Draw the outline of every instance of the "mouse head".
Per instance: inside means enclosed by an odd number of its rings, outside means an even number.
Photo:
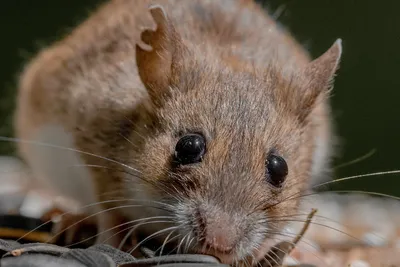
[[[340,39],[326,53],[285,77],[278,68],[267,66],[262,70],[229,68],[215,56],[202,54],[193,46],[186,45],[161,7],[155,6],[149,9],[158,27],[143,32],[142,39],[145,44],[138,45],[136,55],[139,74],[149,93],[147,105],[151,107],[146,113],[151,120],[150,127],[146,129],[149,133],[140,145],[143,148],[133,153],[142,177],[132,192],[135,196],[164,203],[161,207],[169,213],[177,227],[173,235],[178,244],[192,252],[212,254],[228,263],[240,261],[248,257],[257,257],[265,253],[266,242],[278,235],[285,223],[285,217],[295,214],[299,199],[310,177],[315,135],[312,115],[316,105],[327,97],[332,78],[337,68],[341,52]],[[149,208],[146,216],[157,210]],[[151,231],[161,230],[153,225]]]

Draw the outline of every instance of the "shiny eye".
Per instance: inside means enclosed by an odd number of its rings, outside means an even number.
[[[270,154],[267,159],[266,164],[266,173],[267,181],[272,185],[275,187],[281,187],[286,178],[288,174],[288,167],[286,162],[282,157],[272,154]]]
[[[182,137],[177,143],[175,149],[175,161],[179,164],[184,165],[196,163],[201,162],[206,150],[206,143],[205,139],[202,135],[198,134],[189,134]]]

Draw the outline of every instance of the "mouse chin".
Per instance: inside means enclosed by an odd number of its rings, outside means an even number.
[[[203,246],[202,248],[198,247],[197,248],[193,247],[188,250],[177,252],[180,253],[201,254],[216,257],[222,264],[226,264],[234,266],[243,266],[239,263],[244,263],[245,267],[250,262],[256,263],[264,259],[266,255],[273,246],[277,244],[275,240],[270,238],[267,238],[256,248],[251,251],[243,252],[246,253],[245,255],[234,249],[233,250],[224,252],[213,248]],[[176,252],[175,248],[181,244],[181,240],[171,240],[164,244],[165,238],[160,237],[156,237],[146,241],[142,244],[146,247],[159,251],[159,248],[163,247],[163,254],[177,253]],[[138,235],[138,241],[143,241],[147,237],[149,233],[142,235]]]
[[[239,255],[233,251],[229,252],[223,252],[213,249],[201,249],[194,252],[196,253],[203,254],[212,256],[217,258],[223,264],[229,264],[227,265],[237,264],[241,267],[240,263],[244,262],[247,265],[250,261],[255,263],[259,262],[264,259],[269,251],[276,243],[275,241],[268,238],[256,249],[255,249],[248,255],[244,257]]]

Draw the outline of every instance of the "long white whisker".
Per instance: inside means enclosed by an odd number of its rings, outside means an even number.
[[[144,205],[124,205],[122,206],[114,207],[97,212],[93,214],[89,215],[83,219],[80,220],[73,224],[69,226],[65,229],[58,233],[48,240],[45,242],[48,243],[52,240],[60,235],[64,232],[70,229],[74,226],[88,219],[103,213],[108,212],[113,210],[117,210],[123,208],[144,207],[142,206]]]
[[[392,199],[400,201],[400,197],[398,197],[391,195],[386,194],[377,192],[366,191],[354,190],[332,190],[328,192],[339,193],[345,193],[362,194],[366,194],[370,195],[383,197]],[[325,192],[314,192],[309,194],[301,196],[300,197],[315,195],[320,194]],[[321,217],[323,216],[318,216]]]
[[[336,231],[347,236],[356,240],[356,241],[363,242],[363,241],[358,238],[347,233],[341,230],[337,229],[333,227],[322,223],[314,222],[310,222],[310,224],[320,226],[325,227],[332,230]],[[306,222],[305,220],[289,219],[287,220],[280,220],[283,222]],[[275,223],[277,221],[276,219]]]
[[[367,177],[371,177],[381,175],[399,174],[400,170],[395,170],[393,171],[388,171],[371,173],[346,177],[337,179],[332,181],[329,181],[313,186],[312,189],[315,189],[320,187],[338,182],[354,179],[359,178]],[[308,191],[307,190],[303,190],[299,192],[297,192],[276,203],[269,206],[268,208],[270,208],[281,204],[287,201],[295,199],[299,197],[303,197],[308,195],[303,193],[307,192]],[[315,194],[315,192],[311,192],[313,193],[309,193],[310,195]]]
[[[174,226],[172,227],[166,228],[158,231],[154,233],[147,237],[137,244],[134,248],[130,250],[130,254],[134,251],[142,244],[148,240],[155,236],[163,233],[167,231],[176,229],[180,226]]]
[[[118,247],[119,250],[121,250],[123,246],[126,242],[128,239],[133,233],[140,225],[135,225],[137,226],[132,227],[132,229],[131,229],[126,233],[124,237],[121,241]]]
[[[140,180],[144,181],[148,182],[147,181],[142,179],[141,177],[130,172],[124,170],[120,170],[112,168],[106,166],[90,164],[75,164],[74,167],[81,167],[98,168],[112,170],[117,171],[131,175],[133,177],[139,178]],[[173,197],[174,199],[179,200],[176,196],[173,195],[169,192],[163,188],[154,184],[154,185],[168,195]]]
[[[170,232],[172,233],[168,234],[163,243],[160,250],[160,255],[162,255],[163,250],[167,242],[167,241],[169,238],[177,229],[174,230]],[[157,253],[157,251],[154,252]]]
[[[116,202],[136,201],[142,201],[144,200],[128,199],[123,199],[121,200],[109,200],[97,202],[82,206],[80,209],[81,210],[92,207],[98,205]],[[53,221],[49,220],[48,221],[41,224],[32,230],[22,236],[16,240],[18,242],[24,238],[28,235]],[[68,211],[70,212],[65,212],[58,216],[61,217],[67,215],[69,215],[73,213],[73,211]],[[151,202],[162,205],[166,205],[165,203],[154,201],[148,201]],[[155,207],[153,208],[157,208],[159,207]]]
[[[327,185],[338,182],[354,179],[358,178],[371,177],[381,175],[399,174],[400,172],[400,170],[396,170],[392,171],[385,171],[372,173],[357,175],[341,178],[330,181],[329,181],[322,183],[319,184],[312,187],[314,189]]]
[[[337,170],[338,169],[354,164],[364,160],[372,156],[376,151],[376,149],[373,149],[366,154],[362,156],[348,162],[343,163],[336,166],[333,169]]]
[[[83,243],[91,239],[99,236],[103,234],[118,228],[128,224],[132,224],[138,222],[151,220],[156,219],[167,219],[172,218],[174,217],[166,216],[153,216],[155,217],[137,219],[137,220],[126,222],[105,230],[97,234],[86,239],[67,246],[65,247],[70,247],[75,246],[79,244]],[[163,220],[165,221],[152,221],[148,223],[159,223],[170,222],[172,221],[167,221]],[[107,241],[111,238],[109,238],[105,240]]]
[[[137,147],[131,140],[120,133],[118,134],[123,138],[131,145],[135,148]]]
[[[179,253],[181,249],[181,247],[184,241],[189,235],[189,233],[187,233],[182,239],[180,243],[178,244],[177,249],[177,253]]]
[[[321,263],[325,263],[323,259],[310,249],[305,247],[303,247],[303,249],[309,252],[318,259]],[[278,236],[275,236],[274,239],[278,239],[278,241],[283,241],[293,245],[297,245],[293,242],[291,241],[288,241],[282,238],[278,238]],[[275,246],[275,248],[286,255],[288,254],[287,252]],[[310,245],[313,249],[318,250],[318,248],[309,244],[306,243],[307,245]],[[299,241],[305,243],[304,241],[302,240]],[[277,256],[276,253],[275,255]],[[285,235],[284,237],[286,237]]]
[[[191,243],[192,243],[195,238],[196,237],[192,237],[189,242],[185,248],[185,252],[187,253],[189,251]]]
[[[88,152],[83,151],[76,149],[60,146],[52,144],[28,140],[24,140],[16,138],[6,137],[0,136],[0,141],[6,141],[19,143],[23,143],[35,145],[38,145],[46,147],[75,152],[91,156],[111,162],[117,164],[134,171],[141,173],[140,171],[130,166],[112,159],[111,159],[104,157]]]

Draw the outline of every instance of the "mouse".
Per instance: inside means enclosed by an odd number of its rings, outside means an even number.
[[[189,1],[111,0],[104,3],[62,38],[39,51],[26,65],[20,76],[15,115],[15,136],[28,142],[18,142],[18,153],[32,171],[34,183],[76,201],[89,214],[94,215],[99,232],[96,242],[118,246],[125,235],[118,235],[118,225],[131,226],[129,236],[134,245],[149,237],[161,248],[168,243],[183,253],[197,253],[215,256],[222,262],[234,266],[251,262],[257,265],[273,245],[284,238],[280,233],[298,211],[302,194],[316,181],[329,177],[335,137],[331,113],[330,97],[342,52],[342,40],[338,39],[315,59],[289,32],[276,22],[260,4],[251,0],[195,0]]]

